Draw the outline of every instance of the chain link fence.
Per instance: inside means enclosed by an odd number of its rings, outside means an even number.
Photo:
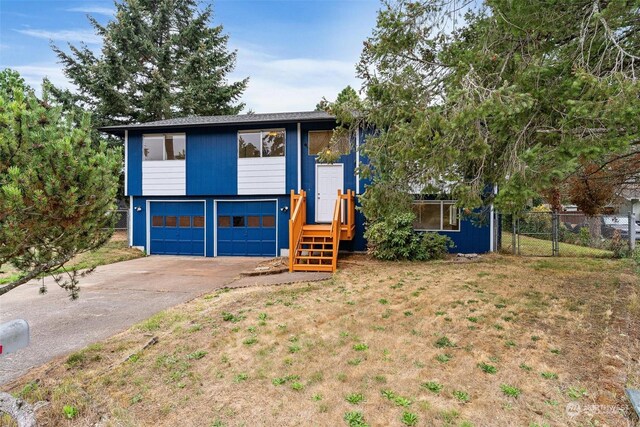
[[[122,209],[118,209],[116,212],[116,216],[117,218],[116,223],[114,229],[116,231],[125,232],[128,230],[129,224],[129,211],[127,210]]]
[[[553,256],[618,257],[635,248],[636,240],[640,240],[640,225],[633,214],[625,215],[607,215],[587,216],[578,212],[563,212],[530,211],[517,215],[500,215],[498,239],[498,247],[501,252],[527,256]]]

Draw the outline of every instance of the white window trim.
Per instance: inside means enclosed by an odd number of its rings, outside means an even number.
[[[434,232],[451,232],[456,233],[461,232],[461,209],[458,208],[457,212],[457,216],[458,230],[443,229],[445,219],[444,210],[444,203],[457,203],[457,200],[414,200],[411,205],[422,204],[434,204],[432,205],[440,204],[440,229],[436,229],[414,228],[415,231]]]
[[[187,153],[187,142],[186,133],[161,133],[157,134],[142,134],[142,161],[186,161]],[[167,154],[163,145],[163,160],[149,160],[145,159],[144,152],[144,137],[162,137],[166,139],[167,136],[184,136],[185,144],[185,159],[175,159],[169,160],[166,158]]]
[[[242,130],[238,131],[237,136],[237,141],[236,145],[238,158],[247,159],[272,158],[272,157],[276,158],[281,157],[286,158],[286,145],[287,135],[286,128],[275,128],[271,129],[262,129],[246,130]],[[280,131],[284,132],[284,152],[282,156],[270,156],[264,157],[262,148],[263,138],[262,133],[269,132],[278,132]],[[239,143],[240,135],[246,133],[260,133],[260,145],[259,149],[260,155],[259,157],[240,157],[240,150]]]

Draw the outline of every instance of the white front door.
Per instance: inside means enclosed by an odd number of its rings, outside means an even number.
[[[337,164],[329,165],[319,164],[316,167],[316,222],[321,223],[327,223],[332,221],[335,204],[338,190],[343,190],[343,164]]]

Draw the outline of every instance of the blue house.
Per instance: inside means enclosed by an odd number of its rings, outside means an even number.
[[[364,217],[355,207],[358,195],[364,192],[366,184],[357,174],[358,164],[364,160],[358,150],[366,138],[362,132],[335,149],[340,151],[338,160],[331,165],[316,162],[317,154],[326,150],[336,124],[335,118],[326,112],[304,112],[179,118],[139,124],[103,127],[101,131],[124,138],[125,156],[125,194],[130,200],[129,244],[152,254],[211,256],[290,256],[292,270],[335,270],[338,251],[364,251]],[[418,217],[416,229],[436,231],[449,235],[455,243],[457,252],[487,252],[493,249],[493,223],[478,226],[463,218],[453,201],[419,200],[414,207]]]

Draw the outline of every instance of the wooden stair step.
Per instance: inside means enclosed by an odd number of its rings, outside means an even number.
[[[330,256],[296,256],[295,260],[303,259],[307,259],[305,260],[311,259],[330,260],[334,259]]]
[[[330,264],[323,265],[315,264],[294,264],[293,266],[293,270],[296,271],[323,271],[332,272],[334,267]]]

